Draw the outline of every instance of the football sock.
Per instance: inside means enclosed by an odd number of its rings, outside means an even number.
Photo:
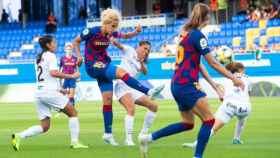
[[[104,123],[105,133],[109,133],[108,134],[112,133],[112,128],[113,118],[112,105],[103,105],[103,115]]]
[[[143,134],[148,133],[148,131],[152,124],[156,116],[156,113],[151,111],[148,111],[145,116],[142,129],[141,132]]]
[[[195,157],[200,157],[198,158],[202,157],[204,151],[209,139],[213,125],[214,125],[215,119],[211,119],[211,120],[204,121],[200,129],[197,140],[197,144],[195,152]]]
[[[33,126],[20,133],[19,134],[20,137],[24,139],[25,138],[38,135],[42,133],[43,133],[43,128],[39,125],[35,125],[37,126]]]
[[[80,129],[78,117],[70,117],[69,120],[69,125],[71,140],[71,142],[78,142]]]
[[[125,118],[125,130],[126,134],[125,132],[126,136],[126,140],[130,141],[134,140],[132,139],[133,131],[134,121],[134,117],[129,115],[126,115]]]
[[[244,128],[245,123],[245,119],[241,119],[240,121],[239,119],[236,125],[234,137],[234,139],[236,139],[240,140],[240,137],[242,132]]]
[[[189,124],[180,122],[179,123],[175,123],[167,126],[153,133],[152,134],[152,140],[156,140],[162,137],[164,137],[178,133],[188,130],[192,129],[194,126],[193,124]]]
[[[121,79],[123,81],[130,87],[144,93],[144,94],[148,94],[149,88],[148,88],[144,86],[138,81],[132,77],[131,77],[128,73],[124,75]]]

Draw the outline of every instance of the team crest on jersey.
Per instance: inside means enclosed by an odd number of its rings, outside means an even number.
[[[84,29],[86,30],[83,30],[82,34],[84,35],[88,35],[89,33],[89,29]]]
[[[204,38],[203,37],[200,41],[200,45],[202,49],[208,48],[207,47],[207,40]]]

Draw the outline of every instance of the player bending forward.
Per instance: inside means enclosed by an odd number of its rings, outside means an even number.
[[[218,109],[215,115],[215,119],[216,119],[215,123],[211,132],[211,136],[216,133],[235,116],[237,117],[238,121],[236,125],[235,132],[233,140],[233,144],[241,144],[243,143],[240,139],[241,134],[244,128],[244,126],[246,119],[249,115],[251,112],[251,105],[249,97],[249,92],[251,84],[250,80],[249,79],[244,73],[245,67],[241,64],[243,63],[234,62],[227,65],[226,68],[239,78],[245,83],[245,89],[243,90],[233,85],[227,84],[227,86],[225,86],[225,91],[224,100],[222,104]],[[192,143],[184,143],[183,146],[185,147],[189,147],[193,148],[197,146],[197,141],[196,141]]]
[[[117,80],[114,91],[117,98],[122,105],[126,109],[127,113],[124,120],[125,128],[125,132],[126,136],[125,143],[128,146],[134,146],[133,137],[132,139],[134,119],[135,108],[135,104],[146,107],[149,111],[146,114],[141,132],[143,134],[147,134],[149,129],[153,122],[156,115],[157,109],[157,104],[151,100],[148,96],[141,92],[131,88],[125,84],[122,80]],[[151,44],[147,41],[140,41],[138,47],[135,49],[129,46],[117,43],[116,46],[121,49],[123,53],[122,56],[120,67],[130,74],[129,75],[133,77],[137,77],[140,73],[147,74],[146,64],[150,50]]]
[[[56,44],[55,39],[51,36],[47,35],[39,38],[39,43],[42,49],[42,53],[39,54],[36,61],[36,68],[37,88],[35,96],[37,107],[38,116],[41,122],[41,125],[36,125],[29,128],[24,131],[12,135],[12,146],[17,152],[20,148],[20,140],[43,133],[47,132],[50,126],[51,109],[64,112],[69,118],[69,124],[71,140],[70,148],[88,148],[88,146],[82,145],[79,141],[79,130],[80,132],[79,122],[76,110],[74,108],[69,102],[68,98],[60,93],[59,92],[59,82],[58,78],[73,79],[77,78],[81,75],[77,72],[71,75],[60,72],[57,63],[57,59],[55,53],[56,48]]]

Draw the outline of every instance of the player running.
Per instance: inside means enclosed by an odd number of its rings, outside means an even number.
[[[36,125],[29,128],[21,132],[12,135],[12,146],[17,152],[20,148],[20,143],[21,139],[25,139],[29,137],[38,135],[47,132],[50,127],[51,113],[51,109],[61,111],[66,114],[69,118],[69,126],[71,139],[71,143],[70,147],[75,149],[80,148],[87,148],[89,147],[79,143],[79,132],[80,130],[78,117],[77,113],[75,109],[69,102],[68,98],[60,93],[59,92],[59,82],[58,78],[73,79],[80,77],[79,71],[72,74],[67,74],[60,72],[58,67],[57,60],[55,53],[56,47],[56,40],[51,36],[47,35],[39,38],[39,43],[43,51],[38,55],[36,62],[36,71],[37,87],[36,91],[35,96],[37,107],[38,116],[41,122],[41,125]]]
[[[106,50],[113,38],[131,38],[135,36],[141,32],[141,26],[137,26],[134,32],[130,32],[125,34],[117,32],[121,18],[119,12],[115,10],[111,9],[105,9],[101,14],[101,27],[94,27],[90,29],[86,29],[74,40],[77,55],[78,59],[78,63],[82,63],[82,59],[80,51],[80,43],[85,40],[85,66],[87,74],[91,77],[97,80],[99,88],[102,94],[103,106],[103,113],[105,132],[103,136],[104,141],[109,144],[114,145],[118,145],[115,141],[112,134],[112,125],[113,121],[112,104],[113,88],[113,84],[112,80],[116,79],[120,79],[130,87],[142,92],[142,93],[147,94],[151,97],[156,97],[163,90],[164,86],[160,86],[152,89],[150,89],[144,86],[135,79],[128,74],[124,69],[111,64],[111,59],[108,54]]]
[[[149,129],[154,121],[158,107],[156,103],[151,100],[148,96],[143,93],[129,87],[121,80],[117,80],[117,82],[114,89],[117,99],[123,106],[126,109],[127,113],[124,120],[125,128],[125,133],[126,137],[125,141],[125,145],[130,146],[134,146],[133,137],[132,139],[133,132],[134,118],[135,108],[135,104],[142,106],[148,109],[148,111],[145,116],[143,126],[141,132],[143,134],[147,134]],[[147,69],[146,65],[151,46],[150,41],[140,41],[138,46],[136,49],[132,47],[125,45],[117,44],[116,46],[122,50],[122,57],[120,65],[121,69],[122,68],[129,73],[132,77],[136,77],[142,73],[145,75],[147,74]]]
[[[244,73],[245,69],[242,63],[236,62],[232,62],[225,67],[245,83],[245,87],[244,90],[242,90],[230,84],[233,84],[231,83],[227,83],[225,87],[225,93],[223,98],[223,102],[216,112],[215,117],[216,121],[211,132],[211,136],[215,134],[226,124],[235,116],[236,116],[238,120],[236,125],[235,132],[232,144],[241,144],[243,143],[240,139],[241,134],[244,128],[245,123],[246,119],[249,115],[251,112],[251,105],[249,95],[249,91],[251,86],[251,82],[248,77]],[[197,146],[197,141],[196,141],[192,143],[184,143],[183,146],[185,147],[189,147],[193,148]]]
[[[73,56],[72,51],[73,53],[73,47],[72,43],[66,43],[64,48],[65,54],[65,55],[61,57],[60,62],[60,69],[61,69],[63,73],[67,74],[71,74],[75,73],[78,69],[77,68],[77,57]],[[74,106],[75,105],[75,101],[74,96],[75,98],[76,79],[64,79],[63,85],[62,87],[64,92],[65,90],[67,95],[68,93],[69,103]]]
[[[175,72],[172,79],[171,86],[171,91],[182,117],[182,121],[167,126],[157,131],[147,135],[139,135],[140,150],[143,157],[147,157],[148,147],[148,143],[155,141],[161,138],[179,133],[185,131],[193,129],[194,125],[194,114],[198,115],[202,122],[202,124],[198,136],[198,141],[194,156],[196,158],[201,158],[208,142],[211,131],[215,121],[213,114],[211,112],[205,93],[201,89],[198,82],[198,76],[200,69],[200,57],[203,56],[209,65],[226,77],[232,80],[235,86],[244,88],[243,82],[219,64],[212,56],[205,37],[200,30],[200,29],[208,24],[210,18],[209,15],[210,11],[208,6],[202,3],[197,3],[194,7],[188,22],[184,26],[181,35],[182,37],[179,44]]]

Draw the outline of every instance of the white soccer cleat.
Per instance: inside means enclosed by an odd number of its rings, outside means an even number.
[[[148,158],[148,151],[149,135],[147,134],[142,134],[144,135],[140,135],[138,136],[139,146],[141,157],[142,158]]]
[[[125,146],[135,146],[135,143],[131,140],[125,140]]]
[[[103,137],[104,142],[107,144],[114,146],[118,146],[120,144],[117,143],[112,135],[108,135],[104,134]]]
[[[157,87],[155,87],[153,88],[148,91],[148,97],[149,95],[151,99],[155,99],[155,98],[159,97],[160,94],[163,89],[164,89],[165,85],[161,85]]]
[[[196,148],[197,144],[197,141],[196,141],[192,143],[186,143],[182,144],[183,147],[188,148]]]

